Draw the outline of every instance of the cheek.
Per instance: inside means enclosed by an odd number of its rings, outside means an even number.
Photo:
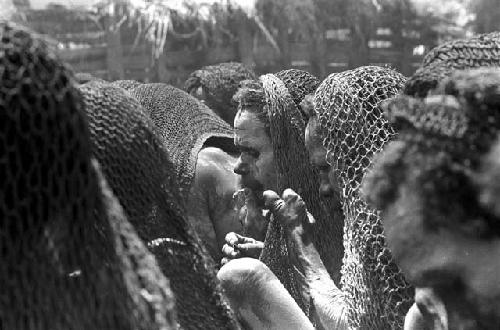
[[[259,157],[256,163],[256,167],[257,167],[260,175],[264,177],[274,176],[275,174],[275,169],[273,151],[268,151],[270,152],[262,152]]]

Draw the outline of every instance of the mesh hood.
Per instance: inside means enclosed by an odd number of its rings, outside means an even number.
[[[314,242],[328,270],[334,279],[338,279],[342,253],[341,237],[342,233],[342,219],[338,204],[320,198],[318,187],[319,180],[318,175],[309,162],[309,156],[304,143],[305,123],[302,116],[283,81],[274,75],[268,74],[259,78],[264,97],[258,107],[264,107],[269,121],[269,128],[273,145],[279,192],[291,187],[303,196],[309,210],[315,217],[317,222],[313,228]],[[301,277],[294,269],[289,260],[284,231],[277,221],[271,219],[266,236],[264,249],[260,258],[273,271],[304,311],[308,313],[309,301],[303,297]],[[291,89],[305,91],[303,95],[314,92],[314,88],[307,84],[310,80],[310,75],[300,75],[306,77],[305,81],[288,76],[287,81]],[[239,100],[244,104],[245,100]]]
[[[300,104],[305,97],[309,94],[314,93],[316,89],[320,83],[319,79],[307,72],[302,70],[294,69],[289,69],[280,71],[275,74],[276,77],[283,81],[297,107],[298,107],[300,111]]]
[[[2,21],[0,28],[0,155],[1,180],[0,225],[2,267],[0,271],[0,324],[6,329],[175,329],[175,315],[173,311],[173,298],[166,279],[159,270],[155,260],[138,238],[99,171],[97,163],[91,160],[91,143],[79,93],[72,86],[73,79],[70,73],[47,48],[45,44],[25,31]]]
[[[168,151],[171,160],[174,164],[182,194],[187,197],[194,174],[198,154],[205,143],[225,150],[234,149],[233,140],[233,129],[203,104],[185,92],[169,85],[158,83],[153,84],[142,84],[129,91],[133,97],[137,99],[151,119],[164,145]]]
[[[337,174],[337,179],[342,193],[341,200],[345,218],[344,235],[344,247],[345,251],[342,269],[342,286],[346,301],[348,317],[351,327],[365,329],[401,329],[405,315],[412,303],[413,292],[394,263],[386,244],[381,221],[376,210],[369,208],[361,198],[359,189],[362,177],[370,166],[374,154],[380,151],[393,134],[392,130],[378,105],[383,100],[395,96],[401,89],[405,81],[404,77],[393,71],[385,68],[369,66],[331,75],[320,84],[315,95],[315,110],[322,128],[326,133],[324,145],[327,149],[327,160]]]
[[[147,244],[156,257],[163,273],[169,278],[172,289],[177,299],[179,323],[183,329],[233,329],[237,326],[216,282],[214,266],[210,262],[185,217],[180,194],[177,187],[174,167],[162,146],[161,140],[154,134],[153,124],[139,103],[121,88],[105,85],[97,86],[85,85],[80,88],[83,94],[90,126],[95,155],[101,164],[110,185],[142,240]]]
[[[495,32],[488,34],[484,34],[468,39],[450,41],[432,49],[424,58],[422,65],[407,82],[404,89],[404,94],[421,97],[425,97],[429,91],[437,87],[439,82],[450,75],[453,71],[481,67],[496,67],[500,66],[500,32]]]
[[[237,109],[233,103],[232,98],[239,86],[240,81],[256,78],[254,72],[243,65],[239,63],[231,62],[208,66],[195,71],[190,75],[185,83],[184,89],[189,93],[201,86],[206,96],[206,104],[218,114],[223,119],[232,126]]]
[[[141,82],[133,80],[117,80],[112,82],[111,81],[110,85],[124,89],[127,91],[128,91],[142,84]]]

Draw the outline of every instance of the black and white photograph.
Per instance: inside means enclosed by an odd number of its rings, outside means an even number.
[[[500,0],[0,0],[0,330],[500,330]]]

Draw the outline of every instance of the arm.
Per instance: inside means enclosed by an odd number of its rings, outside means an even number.
[[[304,276],[306,284],[308,285],[316,313],[322,325],[326,329],[347,329],[347,324],[342,291],[334,284],[322,262],[319,254],[313,244],[310,229],[314,222],[314,218],[307,212],[305,205],[300,196],[288,188],[283,195],[283,200],[279,199],[278,195],[273,192],[265,192],[266,205],[283,226],[287,235],[287,245],[292,262],[300,273]]]

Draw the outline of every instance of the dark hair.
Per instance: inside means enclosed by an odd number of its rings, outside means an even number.
[[[265,94],[263,86],[261,82],[257,80],[245,80],[240,82],[239,89],[233,97],[233,101],[238,104],[238,112],[243,110],[251,112],[257,115],[258,119],[265,125],[265,130],[268,136],[271,137],[270,130],[270,121],[268,115],[268,108]]]

